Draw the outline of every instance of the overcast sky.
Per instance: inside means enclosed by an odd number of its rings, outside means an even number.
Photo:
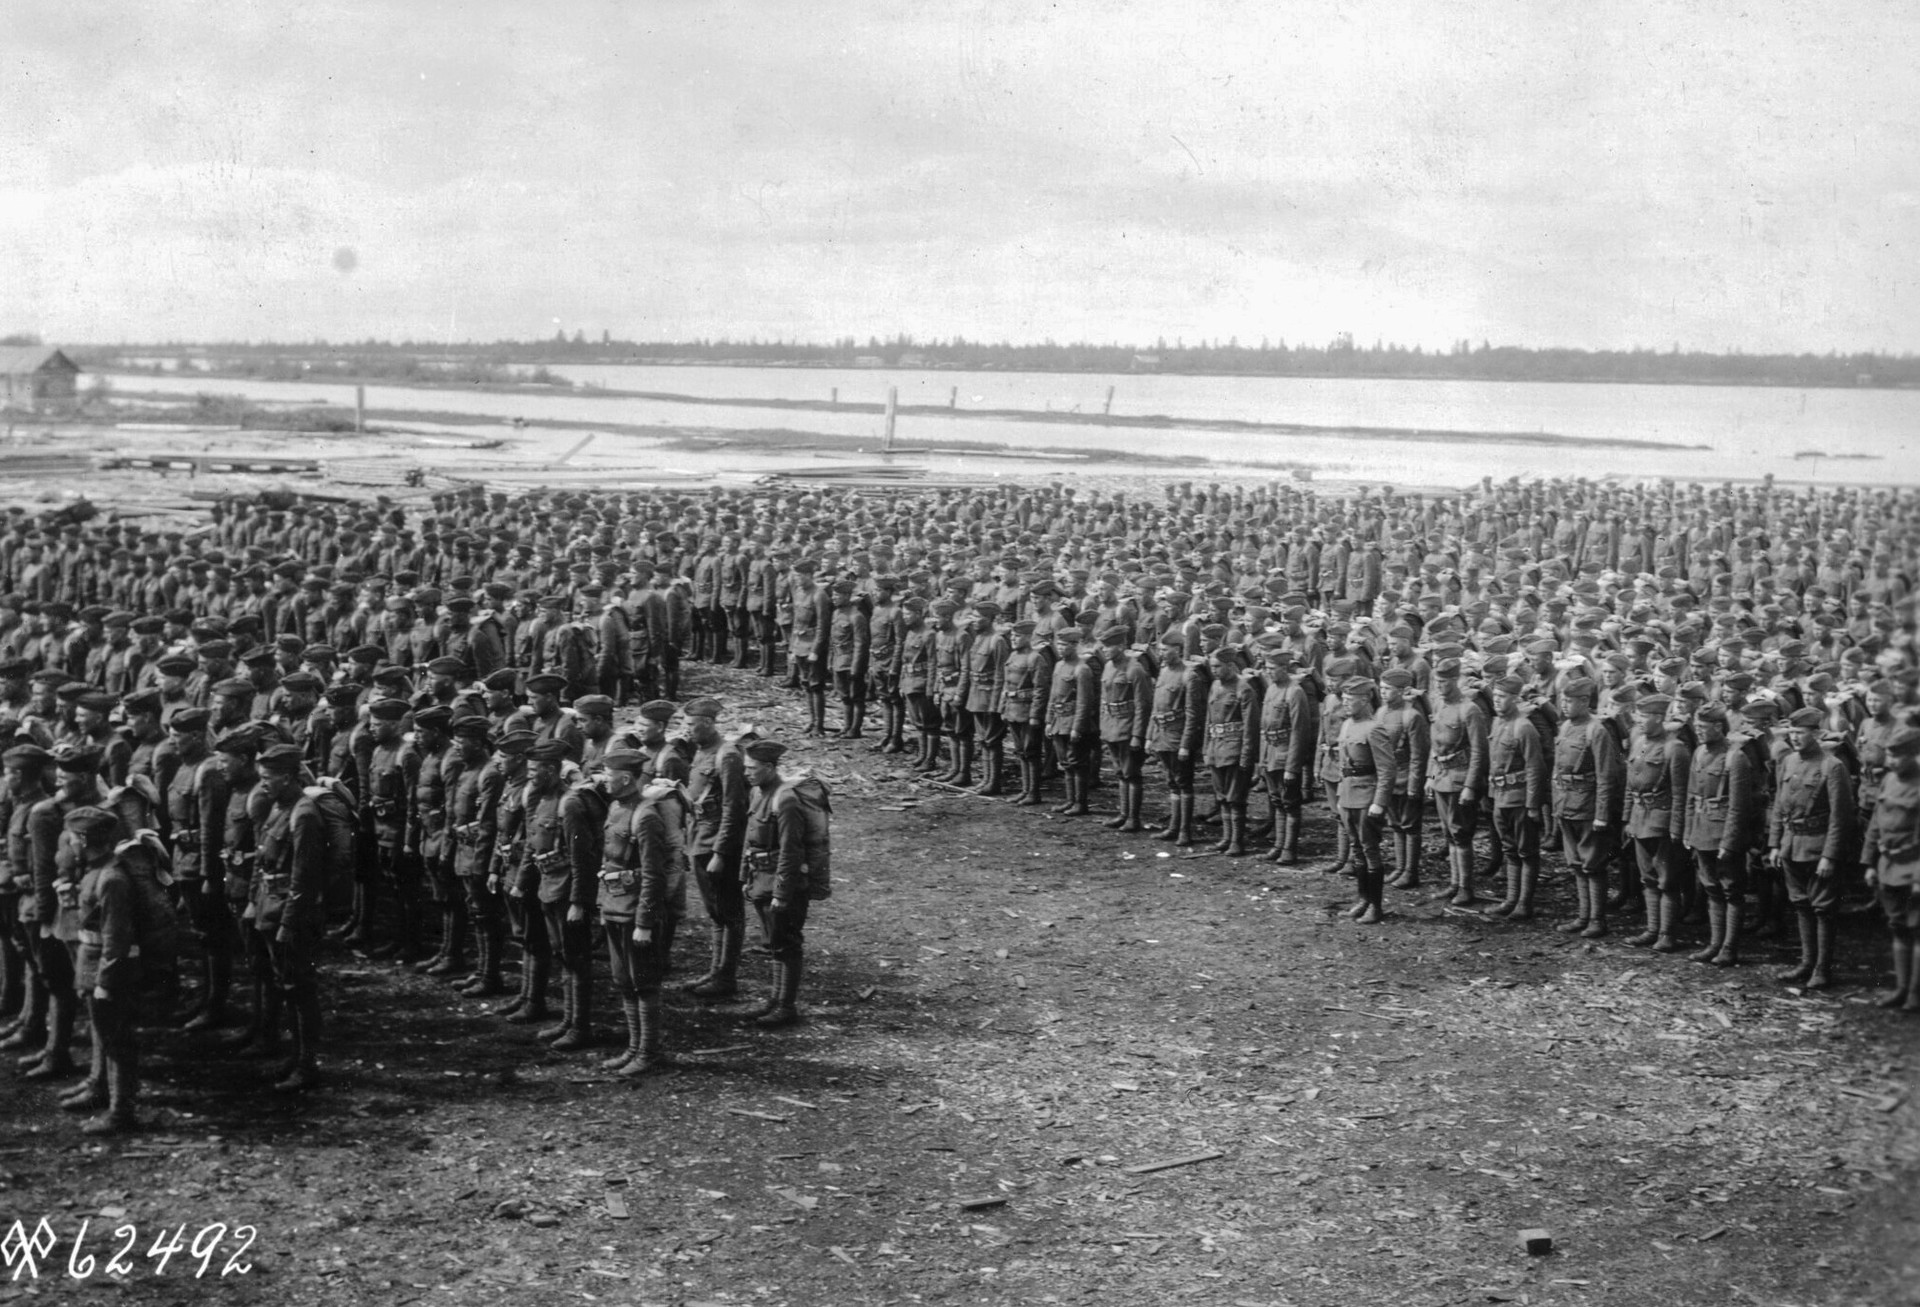
[[[1450,342],[1814,350],[1920,349],[1920,5],[1661,3],[1066,3],[493,3],[92,3],[10,0],[0,52],[0,332],[36,329],[52,341],[539,337],[561,328],[622,337],[890,335],[1117,340],[1382,338],[1443,348]]]

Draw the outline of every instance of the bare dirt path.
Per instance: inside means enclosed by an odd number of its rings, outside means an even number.
[[[802,1026],[768,1035],[676,994],[667,1031],[679,1068],[635,1086],[604,1077],[586,1056],[555,1057],[438,984],[343,954],[330,961],[329,1086],[292,1103],[263,1092],[257,1070],[170,1035],[156,1040],[146,1132],[120,1144],[86,1143],[41,1088],[0,1078],[0,1216],[49,1219],[63,1242],[37,1280],[0,1270],[0,1300],[312,1303],[1006,1303],[1403,1304],[1894,1303],[1916,1301],[1920,1141],[1911,1089],[1920,1024],[1869,1008],[1859,987],[1811,1000],[1781,990],[1755,964],[1732,973],[1446,910],[1420,893],[1391,896],[1386,927],[1347,924],[1333,877],[1245,860],[1161,857],[1168,845],[924,785],[856,742],[799,747],[797,756],[836,783],[838,892],[814,917]],[[199,1258],[144,1259],[152,1232],[219,1221],[259,1227],[245,1276],[194,1278]],[[717,690],[766,728],[791,737],[800,721],[782,693],[750,674],[694,670],[687,687]],[[118,1224],[141,1230],[130,1277],[66,1278],[72,1235],[84,1217],[101,1264]],[[705,957],[705,923],[690,922],[679,945],[683,975]],[[1851,981],[1865,980],[1865,921],[1848,941]],[[1553,1253],[1530,1257],[1516,1236],[1549,1231]]]

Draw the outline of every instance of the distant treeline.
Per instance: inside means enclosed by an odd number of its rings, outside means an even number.
[[[1920,385],[1920,356],[1876,354],[1753,354],[1651,349],[1593,350],[1499,346],[1462,340],[1442,352],[1390,343],[1358,344],[1343,335],[1324,345],[1272,342],[1156,340],[1150,345],[1039,342],[1024,344],[953,339],[848,337],[826,344],[776,340],[621,341],[605,333],[596,342],[577,332],[544,340],[445,345],[422,342],[167,345],[82,348],[68,352],[92,363],[186,356],[210,372],[289,380],[323,377],[466,384],[568,384],[541,365],[593,363],[674,363],[1118,373],[1139,372],[1277,376],[1475,379],[1484,380],[1902,387]]]

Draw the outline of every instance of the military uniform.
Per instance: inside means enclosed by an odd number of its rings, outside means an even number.
[[[1710,924],[1710,943],[1692,959],[1726,967],[1737,963],[1742,910],[1747,886],[1747,861],[1754,831],[1762,827],[1764,816],[1754,762],[1744,741],[1721,740],[1714,744],[1701,743],[1693,753],[1688,778],[1685,844],[1692,854],[1701,888],[1706,897]]]
[[[1450,701],[1443,699],[1434,707],[1429,730],[1428,784],[1447,846],[1452,892],[1448,901],[1456,906],[1467,906],[1476,901],[1472,878],[1472,852],[1483,797],[1487,792],[1489,719],[1478,699],[1462,695]]]
[[[1798,751],[1787,752],[1777,764],[1775,797],[1769,827],[1769,851],[1784,872],[1788,900],[1796,912],[1802,944],[1802,963],[1782,974],[1783,979],[1821,989],[1829,985],[1835,914],[1840,900],[1839,866],[1849,846],[1855,817],[1853,787],[1843,762],[1818,748],[1811,755]],[[1815,711],[1803,708],[1795,717]]]
[[[1578,908],[1576,918],[1558,928],[1565,933],[1579,933],[1592,939],[1606,934],[1608,868],[1613,859],[1616,835],[1623,819],[1625,775],[1624,762],[1612,728],[1599,716],[1589,715],[1583,719],[1563,721],[1554,738],[1552,780],[1552,815],[1558,828],[1563,859],[1576,884]]]

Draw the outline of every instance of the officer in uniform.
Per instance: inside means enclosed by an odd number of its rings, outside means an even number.
[[[898,579],[888,576],[875,577],[872,610],[868,617],[869,637],[867,680],[869,699],[881,706],[883,713],[883,737],[874,751],[891,754],[906,753],[904,703],[899,686],[899,668],[904,630],[904,613],[896,598]]]
[[[104,794],[98,783],[99,752],[68,743],[55,747],[52,756],[58,786],[53,794],[34,805],[28,821],[33,890],[36,902],[40,974],[49,991],[46,1046],[19,1059],[27,1079],[58,1079],[73,1070],[70,1047],[77,1013],[75,961],[80,937],[77,893],[83,867],[80,847],[66,835],[65,818],[81,808],[105,808]]]
[[[580,797],[568,789],[561,772],[568,759],[565,744],[552,738],[529,749],[529,779],[524,804],[526,856],[523,889],[536,893],[550,954],[563,972],[564,1012],[560,1022],[541,1029],[538,1037],[558,1051],[571,1051],[591,1046],[592,974],[589,914],[595,898],[600,832]]]
[[[617,1065],[617,1073],[628,1078],[641,1076],[666,1064],[661,1044],[661,987],[670,965],[672,943],[685,911],[688,858],[686,840],[689,812],[684,783],[687,777],[686,761],[678,754],[668,754],[658,762],[658,770],[642,789],[638,809],[630,823],[636,893],[626,935],[630,948],[626,969],[635,1006],[629,1012],[631,1038],[628,1058]]]
[[[688,703],[684,710],[695,751],[687,788],[692,815],[687,847],[699,892],[713,929],[711,962],[707,972],[683,985],[684,991],[701,998],[723,998],[737,991],[736,970],[744,939],[745,917],[741,867],[749,793],[741,750],[723,737],[716,723],[723,707],[719,700],[703,696]]]
[[[984,600],[974,605],[967,655],[965,706],[970,734],[965,743],[967,762],[957,783],[964,785],[971,783],[971,765],[976,749],[984,762],[984,776],[976,792],[992,797],[1004,793],[1004,749],[1008,728],[1002,709],[1006,683],[1006,665],[1011,653],[1011,641],[997,629],[1001,611],[997,604]]]
[[[1805,706],[1788,716],[1787,743],[1789,750],[1778,762],[1776,795],[1769,825],[1768,861],[1784,874],[1788,899],[1796,913],[1802,954],[1798,965],[1778,973],[1776,979],[1815,990],[1830,988],[1835,914],[1840,899],[1839,868],[1852,836],[1855,814],[1853,784],[1844,764],[1826,751],[1821,742],[1822,712]]]
[[[1261,638],[1267,684],[1261,705],[1258,769],[1267,796],[1274,827],[1267,861],[1284,866],[1296,865],[1305,790],[1310,783],[1317,731],[1317,706],[1295,679],[1295,656],[1284,635],[1276,634]]]
[[[622,1006],[628,1037],[625,1047],[600,1063],[604,1070],[621,1072],[638,1058],[647,1070],[649,1053],[657,1047],[658,983],[656,978],[651,993],[653,1022],[647,1023],[641,1009],[639,943],[635,925],[640,903],[639,843],[635,828],[641,804],[641,775],[649,760],[636,750],[617,748],[605,755],[603,787],[606,803],[600,846],[601,864],[597,872],[597,902],[608,954],[613,988]]]
[[[1001,690],[998,712],[1011,743],[1019,774],[1019,794],[1013,806],[1036,806],[1040,805],[1041,755],[1045,742],[1042,729],[1053,661],[1052,648],[1035,646],[1035,622],[1024,618],[1011,624],[1007,656],[1001,670]],[[989,767],[995,766],[990,756]]]
[[[936,634],[928,620],[928,604],[924,598],[914,595],[902,602],[903,624],[900,659],[900,692],[905,705],[907,719],[917,732],[918,748],[912,768],[916,773],[929,773],[937,768],[940,731],[938,712],[933,698],[933,662]]]
[[[1920,937],[1920,727],[1901,723],[1887,732],[1882,741],[1885,772],[1863,843],[1862,861],[1891,929],[1894,986],[1876,997],[1878,1006],[1920,1014],[1920,956],[1915,956]]]
[[[834,738],[843,739],[862,738],[867,699],[867,677],[871,640],[869,617],[851,579],[841,578],[831,587],[832,607],[827,630],[826,656],[837,694],[842,704],[842,725]]]
[[[1575,885],[1578,906],[1575,918],[1556,927],[1561,932],[1595,939],[1607,935],[1607,879],[1623,808],[1625,778],[1624,761],[1612,727],[1592,712],[1597,688],[1588,678],[1570,678],[1561,684],[1562,722],[1553,743],[1552,815],[1558,829],[1563,858]]]
[[[282,744],[263,750],[258,761],[260,785],[268,804],[258,826],[258,861],[252,925],[265,944],[274,983],[289,1021],[293,1047],[291,1060],[279,1068],[274,1087],[279,1092],[301,1092],[318,1084],[317,1057],[321,1020],[316,959],[324,932],[325,889],[337,848],[319,804],[328,792],[320,787],[303,787],[303,758],[297,746]],[[335,809],[347,840],[353,821],[350,808]]]
[[[453,714],[445,707],[437,704],[414,713],[412,749],[417,760],[411,770],[412,784],[407,843],[410,860],[419,867],[440,928],[440,941],[432,956],[415,964],[415,970],[427,975],[440,976],[465,973],[466,904],[453,870],[453,847],[449,835],[448,802],[462,764],[459,753],[450,747],[448,733]]]
[[[368,707],[370,722],[361,762],[363,822],[370,822],[378,876],[366,884],[366,899],[357,933],[347,941],[358,949],[372,945],[377,921],[377,885],[393,896],[396,906],[393,937],[370,949],[369,957],[396,957],[409,964],[417,959],[418,909],[416,872],[407,863],[407,835],[411,820],[409,809],[413,788],[411,770],[418,758],[403,739],[407,700],[391,696],[374,700]]]
[[[1420,884],[1423,815],[1431,736],[1421,702],[1415,694],[1416,674],[1406,666],[1390,666],[1379,677],[1383,703],[1375,718],[1394,744],[1395,764],[1392,797],[1387,822],[1394,835],[1395,873],[1388,883],[1398,889],[1414,889]],[[1427,668],[1423,660],[1417,660],[1423,673]]]
[[[1159,841],[1175,843],[1178,848],[1191,848],[1196,842],[1193,819],[1195,765],[1204,745],[1205,703],[1194,698],[1195,680],[1184,656],[1184,634],[1172,627],[1160,635],[1160,668],[1155,678],[1146,747],[1157,758],[1167,782],[1169,810],[1165,826],[1154,836]],[[1036,803],[1039,780],[1037,765],[1031,782]]]
[[[1764,813],[1758,797],[1757,768],[1744,741],[1731,745],[1728,734],[1730,712],[1719,704],[1707,704],[1696,712],[1694,722],[1699,742],[1693,753],[1688,778],[1686,845],[1692,853],[1701,890],[1706,897],[1710,928],[1709,944],[1691,955],[1691,960],[1721,966],[1737,965],[1742,906],[1747,885],[1746,866],[1753,830],[1764,825]]]
[[[970,634],[953,620],[960,607],[954,599],[936,600],[930,607],[934,632],[931,692],[943,733],[951,740],[951,762],[937,780],[966,787],[972,785],[973,725],[965,706]]]
[[[547,991],[551,957],[537,899],[528,900],[528,890],[537,883],[537,872],[527,866],[525,806],[528,780],[527,754],[537,741],[533,731],[522,728],[505,732],[496,744],[496,756],[502,767],[502,787],[488,891],[502,899],[511,936],[522,951],[518,986],[514,998],[490,1010],[513,1024],[536,1024],[548,1018]]]
[[[1645,695],[1635,704],[1638,721],[1626,758],[1627,813],[1624,834],[1633,848],[1646,911],[1645,931],[1626,942],[1637,947],[1653,946],[1659,952],[1675,952],[1684,947],[1677,938],[1684,879],[1681,866],[1685,847],[1686,800],[1691,751],[1669,728],[1666,719],[1672,702],[1666,695]]]

